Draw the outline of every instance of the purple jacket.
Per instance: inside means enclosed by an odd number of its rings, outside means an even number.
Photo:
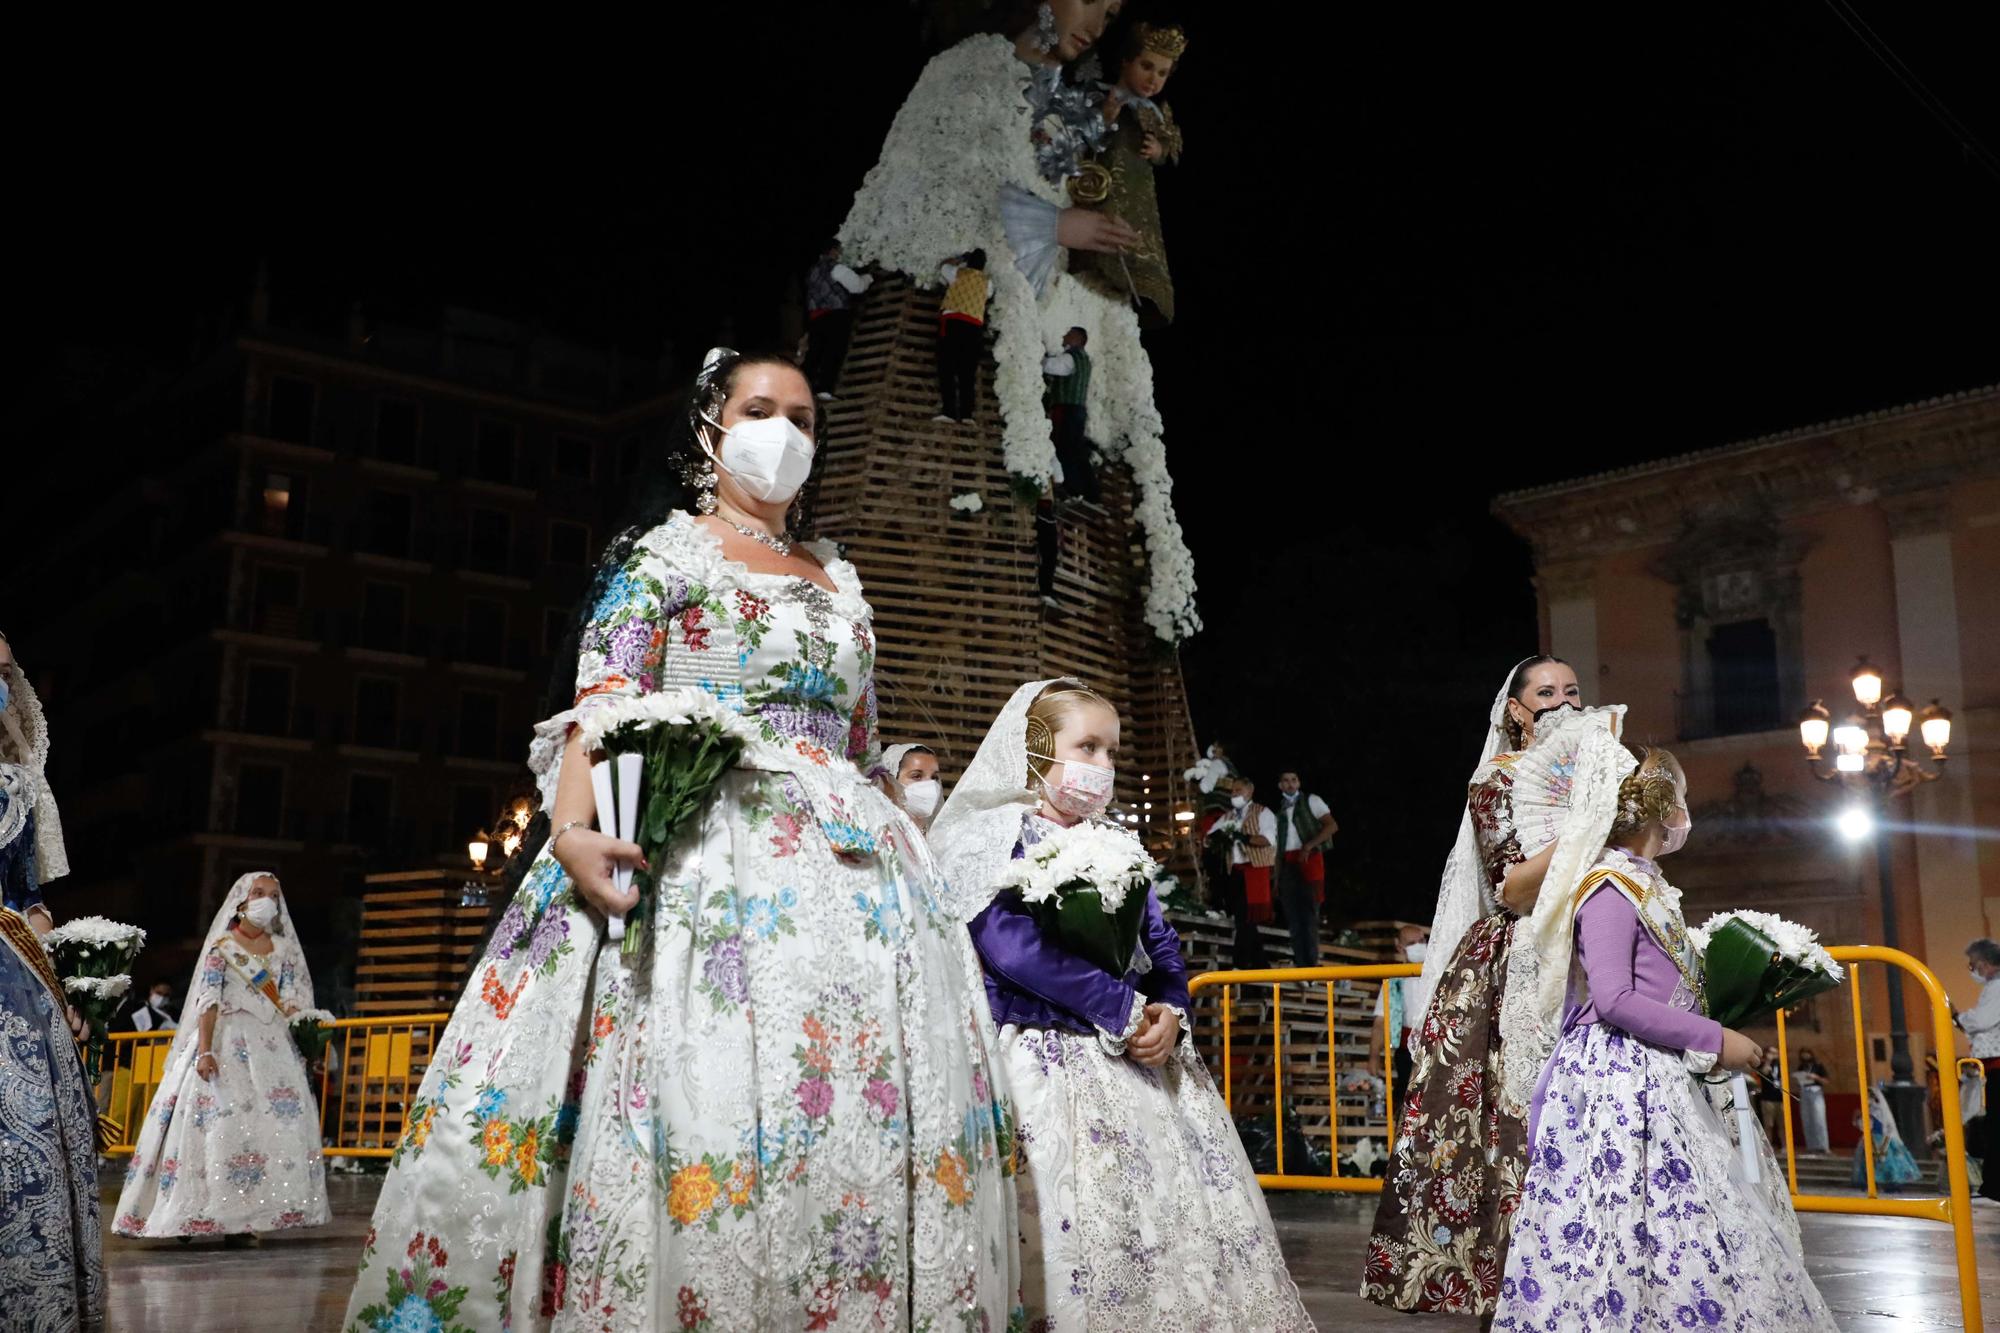
[[[1015,892],[1002,892],[968,926],[984,967],[986,989],[995,1024],[1057,1029],[1088,1035],[1099,1028],[1118,1036],[1126,1030],[1135,994],[1185,1010],[1190,1006],[1187,979],[1177,934],[1164,919],[1157,898],[1148,890],[1147,909],[1140,928],[1140,944],[1153,963],[1150,972],[1129,971],[1120,979],[1062,947],[1046,936],[1036,918]]]

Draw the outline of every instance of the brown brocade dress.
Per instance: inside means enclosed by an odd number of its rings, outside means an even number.
[[[1502,1108],[1499,1014],[1506,981],[1507,959],[1517,917],[1502,907],[1477,921],[1458,944],[1425,1012],[1366,1260],[1362,1295],[1381,1305],[1406,1311],[1487,1315],[1496,1307],[1508,1238],[1526,1169],[1525,1122]],[[1542,849],[1522,847],[1512,808],[1512,753],[1501,753],[1474,777],[1468,800],[1482,867],[1495,891],[1510,868]]]

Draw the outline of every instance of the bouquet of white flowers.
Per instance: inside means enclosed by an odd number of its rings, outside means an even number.
[[[1012,864],[999,887],[1014,890],[1065,947],[1117,976],[1123,976],[1130,966],[1157,866],[1133,833],[1115,825],[1087,821],[1048,835]]]
[[[1688,929],[1690,940],[1701,955],[1708,1016],[1731,1029],[1757,1021],[1838,985],[1842,978],[1838,965],[1819,944],[1814,931],[1772,914],[1742,909],[1712,915],[1702,926]],[[1749,1179],[1756,1182],[1761,1174],[1752,1136],[1760,1133],[1753,1116],[1747,1080],[1741,1073],[1730,1076],[1742,1160]]]
[[[336,1017],[330,1012],[320,1008],[304,1008],[293,1014],[290,1020],[290,1032],[308,1068],[320,1059],[334,1034],[332,1027]]]
[[[682,688],[626,699],[618,699],[590,710],[581,727],[585,751],[603,749],[611,757],[591,770],[601,831],[638,843],[651,866],[664,864],[666,844],[705,803],[754,735],[740,716],[707,691]],[[622,940],[621,953],[629,957],[637,948],[641,932],[628,930],[626,917],[612,918],[610,936]],[[643,922],[650,908],[651,871],[636,874],[641,896],[629,915]],[[634,871],[619,869],[616,884],[622,890],[634,881]]]
[[[145,942],[145,930],[96,915],[72,920],[51,930],[42,940],[73,1007],[90,1023],[85,1055],[89,1078],[94,1087],[100,1071],[107,1027],[131,984],[129,969]]]

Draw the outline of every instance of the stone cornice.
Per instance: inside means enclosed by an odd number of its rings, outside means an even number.
[[[1914,522],[1925,522],[1923,495],[1953,480],[2000,475],[2000,385],[1950,397],[1500,496],[1492,511],[1533,546],[1537,566],[1667,543],[1686,531],[1690,517],[1764,514],[1780,519],[1894,498]]]

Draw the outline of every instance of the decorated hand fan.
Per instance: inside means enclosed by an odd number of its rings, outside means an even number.
[[[1625,705],[1580,709],[1566,707],[1544,717],[1537,727],[1535,741],[1509,764],[1511,804],[1519,846],[1524,854],[1532,857],[1560,834],[1571,807],[1571,790],[1579,751],[1592,730],[1607,731],[1614,739],[1621,734]]]

